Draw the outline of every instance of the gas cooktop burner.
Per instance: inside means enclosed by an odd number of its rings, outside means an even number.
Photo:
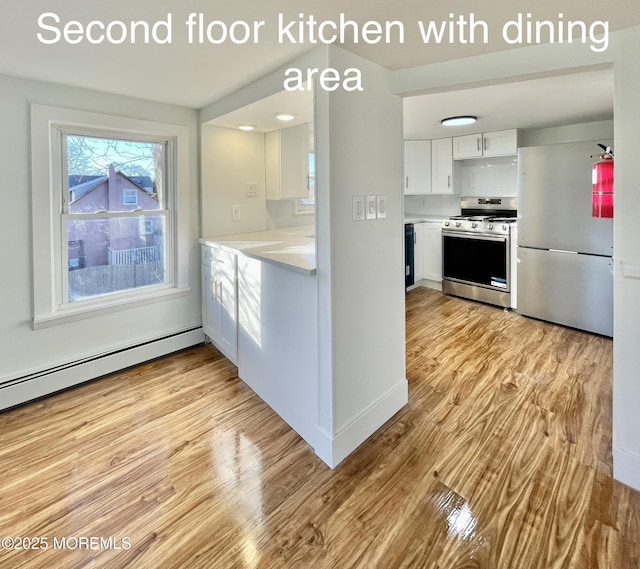
[[[512,223],[516,222],[516,218],[514,217],[490,217],[485,219],[487,221],[499,223]]]
[[[503,235],[507,235],[510,233],[511,225],[517,221],[515,217],[481,216],[453,216],[446,219],[442,222],[442,229],[450,231],[494,235],[498,234]]]

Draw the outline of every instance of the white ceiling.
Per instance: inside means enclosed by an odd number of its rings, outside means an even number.
[[[207,122],[208,125],[230,128],[236,128],[239,124],[255,126],[255,132],[269,132],[276,129],[294,126],[304,123],[313,123],[313,91],[307,90],[300,92],[293,92],[283,91]],[[295,114],[295,118],[291,121],[283,122],[275,117],[275,113],[283,112]]]
[[[450,92],[411,97],[403,99],[403,137],[410,139],[429,139],[514,128],[539,128],[613,119],[613,70],[606,69],[597,71],[536,79]],[[442,118],[469,114],[478,116],[477,123],[462,127],[443,127],[440,123]]]
[[[640,23],[640,3],[635,0],[617,0],[613,2],[598,0],[511,0],[507,2],[492,0],[480,3],[475,0],[438,1],[432,0],[371,0],[357,3],[340,0],[236,0],[228,2],[209,0],[112,0],[101,2],[82,0],[30,0],[26,2],[3,0],[0,23],[0,74],[44,80],[196,108],[201,108],[291,60],[313,46],[277,44],[278,13],[284,13],[286,20],[297,19],[298,14],[314,15],[317,20],[337,20],[340,12],[361,23],[371,20],[401,20],[405,25],[405,42],[374,46],[348,41],[343,46],[391,70],[509,48],[501,38],[502,25],[520,12],[531,13],[533,18],[558,22],[561,11],[565,22],[578,19],[586,21],[609,20],[610,31]],[[44,12],[55,12],[64,24],[74,19],[85,25],[95,19],[103,22],[143,20],[152,24],[172,16],[173,37],[171,45],[141,44],[103,45],[78,44],[44,45],[37,40],[38,18]],[[185,22],[190,12],[203,12],[205,21],[266,20],[259,44],[200,45],[187,43]],[[448,21],[450,12],[456,15],[475,13],[475,18],[486,21],[490,29],[489,43],[423,45],[417,26],[417,20]]]

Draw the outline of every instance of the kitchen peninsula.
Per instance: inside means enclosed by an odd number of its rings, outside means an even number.
[[[315,424],[317,410],[317,294],[314,225],[200,239],[202,257],[203,329],[213,344],[238,366],[238,376],[313,447],[317,448],[317,430]]]

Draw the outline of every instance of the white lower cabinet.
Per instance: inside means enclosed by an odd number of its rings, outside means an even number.
[[[218,247],[202,246],[202,316],[204,333],[208,336],[214,345],[228,358],[237,365],[238,341],[237,279],[237,258],[235,254]]]
[[[418,284],[420,280],[424,280],[438,282],[442,282],[442,236],[440,222],[424,222],[415,224],[414,268],[415,282]]]
[[[424,279],[438,282],[442,282],[442,233],[440,223],[423,223],[424,227],[423,231],[424,237]]]

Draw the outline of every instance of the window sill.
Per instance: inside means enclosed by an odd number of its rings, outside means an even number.
[[[191,287],[178,288],[171,286],[156,287],[153,291],[148,290],[131,292],[116,296],[111,294],[109,298],[94,299],[67,305],[62,307],[52,314],[47,314],[34,317],[32,324],[34,330],[44,329],[73,322],[96,317],[168,300],[187,296],[191,292]]]
[[[305,215],[314,215],[315,213],[315,208],[307,210],[295,210],[293,214],[294,216]]]

